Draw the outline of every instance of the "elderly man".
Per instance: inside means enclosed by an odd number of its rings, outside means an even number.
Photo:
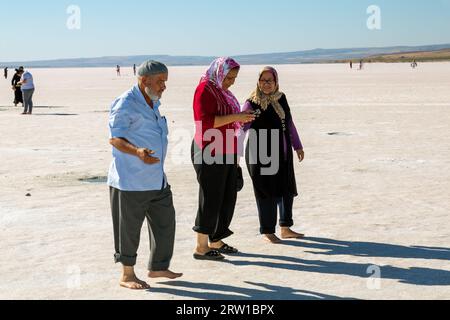
[[[147,283],[137,278],[134,271],[140,239],[140,234],[143,223],[146,217],[148,225],[150,244],[150,260],[148,266],[150,278],[166,278],[173,279],[183,276],[169,271],[169,266],[173,253],[175,233],[175,210],[173,204],[171,189],[164,171],[164,161],[167,153],[168,137],[168,130],[166,118],[162,117],[159,110],[161,97],[166,88],[166,82],[168,78],[168,69],[164,64],[154,61],[147,61],[140,66],[138,72],[138,84],[114,101],[112,105],[109,119],[110,135],[110,142],[113,147],[113,159],[108,176],[113,222],[115,246],[115,262],[123,264],[123,273],[120,286],[131,289],[146,289],[150,288]]]

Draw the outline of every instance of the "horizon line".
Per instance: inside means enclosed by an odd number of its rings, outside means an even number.
[[[74,60],[87,59],[112,58],[137,57],[151,56],[172,57],[182,57],[205,58],[215,58],[223,55],[187,55],[183,54],[179,55],[167,54],[128,54],[126,55],[103,55],[87,57],[59,58],[47,58],[36,60],[24,60],[4,61],[0,61],[0,63],[4,64],[9,63],[19,63],[17,62],[26,63],[47,62],[54,61]],[[346,50],[369,49],[395,48],[402,47],[414,48],[416,47],[441,46],[448,45],[450,49],[450,42],[446,43],[429,44],[413,45],[404,45],[382,46],[366,46],[358,47],[324,48],[319,47],[310,49],[287,51],[255,53],[228,55],[230,57],[242,57],[258,55],[283,54],[287,54],[292,53],[313,51],[318,50]]]

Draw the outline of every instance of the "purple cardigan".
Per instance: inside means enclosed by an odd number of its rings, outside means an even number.
[[[292,144],[293,148],[295,151],[299,150],[303,150],[303,146],[296,127],[292,119],[293,118],[291,118],[288,124],[291,135]],[[253,110],[251,103],[247,101],[244,106],[243,108],[243,112],[250,111],[248,110]],[[242,129],[246,132],[250,129],[251,125],[251,123],[247,123]],[[285,155],[287,152],[287,143],[285,137],[284,139],[284,149]]]

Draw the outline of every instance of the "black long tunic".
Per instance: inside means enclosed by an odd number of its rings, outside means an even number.
[[[258,105],[250,101],[251,105],[254,110],[261,110],[261,114],[252,124],[250,128],[256,135],[258,143],[256,143],[249,139],[246,149],[246,161],[249,172],[252,179],[256,197],[262,199],[290,196],[296,197],[298,195],[294,170],[292,144],[290,130],[288,124],[292,118],[290,108],[285,95],[283,95],[279,102],[286,114],[286,118],[282,121],[272,106],[269,106],[265,111]],[[280,167],[275,175],[261,175],[261,169],[271,167],[271,163],[266,165],[261,162],[264,161],[258,151],[261,143],[265,143],[267,152],[263,152],[263,156],[273,157],[274,152],[278,153],[279,159]],[[279,131],[279,141],[278,146],[271,146],[271,133]],[[255,164],[250,164],[250,154],[256,155]],[[261,135],[262,130],[266,130],[267,134],[265,136]],[[285,154],[284,145],[284,138],[287,146]]]
[[[14,90],[15,96],[14,103],[18,104],[19,103],[23,103],[23,97],[20,84],[19,86],[18,83],[19,81],[20,83],[21,78],[16,72],[13,77],[11,83],[14,88],[15,88],[15,92]]]

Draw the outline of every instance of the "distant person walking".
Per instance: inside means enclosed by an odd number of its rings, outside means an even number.
[[[119,65],[117,65],[116,68],[117,76],[121,76],[121,70],[119,69],[121,69]]]
[[[350,61],[350,68],[353,69],[353,63],[354,62]]]
[[[20,103],[24,104],[23,103],[23,97],[21,89],[21,83],[20,85],[21,76],[23,73],[23,68],[21,69],[19,68],[14,70],[16,71],[13,77],[11,82],[12,88],[13,91],[14,89],[14,106],[18,107],[16,106]]]
[[[415,59],[414,59],[412,63],[411,62],[411,66],[413,69],[417,68],[418,65]]]
[[[6,80],[8,77],[8,69],[6,66],[4,69],[4,76]]]
[[[364,66],[364,64],[363,60],[360,60],[359,70],[363,70]]]
[[[24,108],[23,115],[27,114],[30,115],[32,114],[33,104],[32,98],[35,90],[34,82],[32,74],[28,71],[25,71],[22,67],[18,69],[22,71],[22,73],[20,82],[23,96],[23,100]]]
[[[136,64],[133,65],[133,71],[135,77],[136,75]]]

